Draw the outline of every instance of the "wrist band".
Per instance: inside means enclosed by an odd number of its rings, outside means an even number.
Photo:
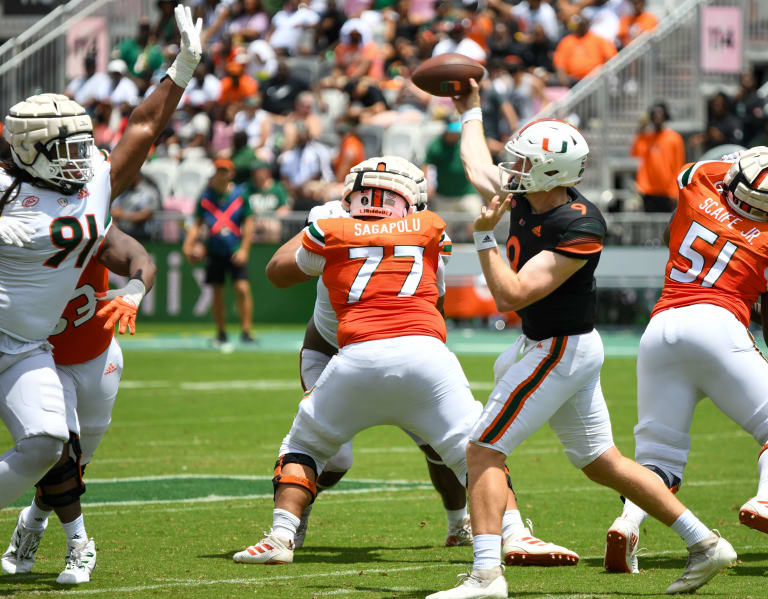
[[[480,107],[473,107],[462,113],[461,117],[461,121],[462,125],[467,122],[473,120],[477,120],[482,121],[482,111]]]
[[[497,243],[493,231],[477,231],[473,233],[475,247],[477,251],[492,249],[497,247]]]

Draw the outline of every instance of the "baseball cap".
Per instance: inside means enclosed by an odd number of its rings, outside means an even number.
[[[224,169],[230,171],[234,171],[234,163],[228,159],[221,158],[214,160],[214,165],[216,169]]]
[[[254,159],[256,160],[252,161],[250,167],[252,171],[254,171],[263,168],[271,169],[271,165],[267,162],[263,160],[259,159]]]
[[[454,121],[448,123],[445,130],[446,133],[461,133],[461,128],[462,126],[460,121]]]
[[[127,73],[127,64],[121,59],[114,59],[108,63],[107,68],[107,72],[111,73],[115,72],[123,75]]]

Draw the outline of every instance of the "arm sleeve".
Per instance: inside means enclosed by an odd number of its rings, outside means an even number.
[[[550,251],[569,257],[579,259],[585,259],[594,254],[598,254],[603,249],[603,240],[606,234],[606,228],[604,222],[594,217],[585,217],[572,222],[559,234],[557,243]]]
[[[309,276],[320,276],[323,272],[325,264],[325,258],[321,255],[311,252],[303,246],[296,251],[296,263],[300,270]]]
[[[445,273],[445,264],[442,254],[438,259],[438,266],[436,274],[436,281],[438,293],[438,297],[442,297],[446,294]]]
[[[442,265],[443,263],[447,264],[452,256],[452,242],[450,238],[446,232],[443,232],[439,245],[439,254],[441,259],[440,262]]]

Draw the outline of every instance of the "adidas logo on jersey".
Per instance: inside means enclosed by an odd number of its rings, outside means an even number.
[[[105,375],[109,375],[117,370],[117,368],[113,363],[109,363],[104,373]]]
[[[531,230],[534,235],[538,237],[541,237],[541,225],[535,225]]]

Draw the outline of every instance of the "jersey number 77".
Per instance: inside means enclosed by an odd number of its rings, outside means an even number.
[[[349,248],[349,259],[354,260],[364,260],[357,273],[350,287],[347,300],[348,304],[360,301],[367,286],[384,259],[384,246],[366,246]],[[410,271],[397,295],[398,297],[413,296],[416,292],[423,275],[423,261],[424,247],[411,245],[394,245],[393,250],[393,257],[413,257],[413,264]]]

